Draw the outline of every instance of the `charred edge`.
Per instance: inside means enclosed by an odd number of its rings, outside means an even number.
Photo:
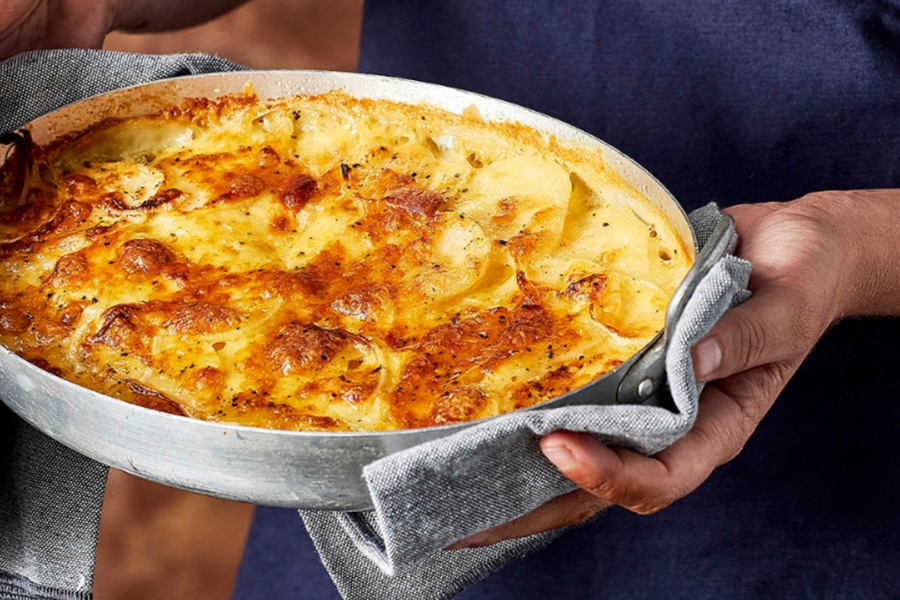
[[[134,380],[126,380],[126,383],[130,390],[136,397],[136,403],[144,407],[174,415],[186,416],[186,414],[179,404],[158,391],[149,388]]]
[[[386,203],[411,215],[432,219],[442,207],[445,199],[438,193],[426,188],[416,185],[407,185],[394,190],[383,198]]]
[[[89,344],[105,345],[113,348],[117,346],[116,341],[110,337],[111,329],[118,324],[124,325],[130,329],[135,329],[136,325],[134,321],[137,314],[137,310],[134,306],[126,305],[116,305],[106,310],[103,316],[103,324],[97,333],[86,340]]]
[[[29,253],[34,251],[34,246],[44,242],[55,233],[64,233],[70,229],[74,221],[86,221],[93,209],[90,205],[74,201],[68,201],[61,206],[50,220],[39,227],[34,231],[25,235],[18,239],[0,243],[0,253],[21,252]]]
[[[139,205],[133,207],[126,204],[124,200],[124,196],[118,192],[113,192],[104,196],[103,205],[112,210],[125,212],[132,211],[148,210],[159,207],[176,199],[182,195],[182,191],[175,189],[167,189],[152,196]]]
[[[295,211],[300,210],[308,203],[317,189],[317,184],[315,179],[308,175],[304,174],[300,174],[294,176],[289,179],[283,188],[280,195],[280,199],[285,206]]]

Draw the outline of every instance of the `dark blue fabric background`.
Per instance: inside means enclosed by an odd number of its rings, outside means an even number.
[[[652,171],[689,210],[713,200],[723,205],[795,198],[816,190],[888,187],[900,188],[900,2],[893,0],[838,1],[654,0],[396,1],[367,0],[360,70],[442,83],[507,99],[568,121],[617,146]],[[896,319],[845,322],[826,335],[739,456],[718,471],[695,493],[657,515],[642,518],[618,509],[463,593],[462,599],[509,598],[900,598],[900,466],[896,444],[900,434],[900,327]],[[338,598],[293,510],[259,509],[235,592],[236,598]]]

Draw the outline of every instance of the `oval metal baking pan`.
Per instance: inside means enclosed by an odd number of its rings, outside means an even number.
[[[362,475],[363,466],[385,455],[452,434],[477,422],[411,430],[369,433],[323,433],[271,430],[190,419],[158,412],[105,396],[52,376],[0,346],[0,396],[11,409],[35,427],[65,445],[104,464],[170,486],[229,499],[276,506],[313,509],[360,510],[372,507]],[[239,92],[250,80],[261,99],[321,93],[338,87],[355,96],[431,104],[457,114],[472,104],[488,121],[517,121],[563,141],[601,149],[607,163],[636,190],[661,209],[677,230],[688,252],[694,254],[694,236],[684,211],[667,190],[639,165],[609,145],[565,123],[506,102],[442,86],[362,74],[302,71],[229,72],[173,79],[119,90],[78,102],[41,117],[25,127],[36,144],[44,144],[107,119],[148,114],[190,98],[212,98]],[[665,403],[665,393],[658,393],[664,378],[665,331],[639,353],[609,374],[573,392],[529,409],[536,410],[570,404]],[[718,233],[718,244],[708,244],[670,304],[665,327],[672,328],[699,278],[724,251],[728,222]]]

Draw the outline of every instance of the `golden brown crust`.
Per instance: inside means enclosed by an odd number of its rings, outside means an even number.
[[[601,152],[566,147],[518,124],[485,124],[474,109],[455,116],[430,107],[354,99],[335,91],[321,96],[262,102],[251,95],[191,100],[158,115],[105,123],[43,149],[27,144],[0,168],[0,341],[42,368],[131,403],[175,414],[261,426],[324,431],[380,430],[457,423],[527,407],[575,389],[616,367],[649,341],[661,326],[667,300],[689,265],[682,244],[660,213],[605,166]]]
[[[161,325],[168,331],[175,334],[203,334],[226,330],[237,326],[242,320],[241,313],[229,307],[210,303],[199,302],[181,305],[177,305],[165,311],[168,317]]]
[[[317,190],[316,180],[310,176],[305,174],[297,174],[289,178],[283,186],[282,190],[279,196],[283,204],[288,208],[292,210],[297,211],[305,207],[310,200],[313,194]]]
[[[16,253],[33,253],[37,251],[44,245],[65,235],[73,230],[81,224],[86,223],[92,211],[92,205],[74,200],[70,200],[65,202],[58,208],[50,219],[32,231],[28,232],[16,239],[0,242],[0,255]]]
[[[324,329],[312,324],[292,323],[279,331],[275,339],[266,345],[266,356],[273,370],[287,376],[296,371],[301,372],[318,370],[325,366],[348,341],[350,335],[342,330]]]
[[[121,245],[118,252],[119,266],[127,273],[133,275],[139,274],[155,278],[166,266],[176,262],[176,254],[163,243],[154,239],[139,238],[127,241]]]

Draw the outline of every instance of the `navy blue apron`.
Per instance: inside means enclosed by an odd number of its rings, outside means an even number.
[[[567,121],[620,148],[655,174],[689,210],[714,200],[722,205],[792,199],[821,189],[900,188],[900,0],[837,1],[656,0],[366,1],[360,70],[441,83],[510,100]],[[463,599],[512,598],[696,599],[749,598],[900,598],[900,367],[900,324],[891,318],[843,322],[826,335],[736,459],[717,470],[699,490],[658,514],[644,518],[618,509],[562,537],[544,550],[493,575],[462,594]],[[252,529],[235,591],[235,598],[338,598],[294,510],[260,508]]]

